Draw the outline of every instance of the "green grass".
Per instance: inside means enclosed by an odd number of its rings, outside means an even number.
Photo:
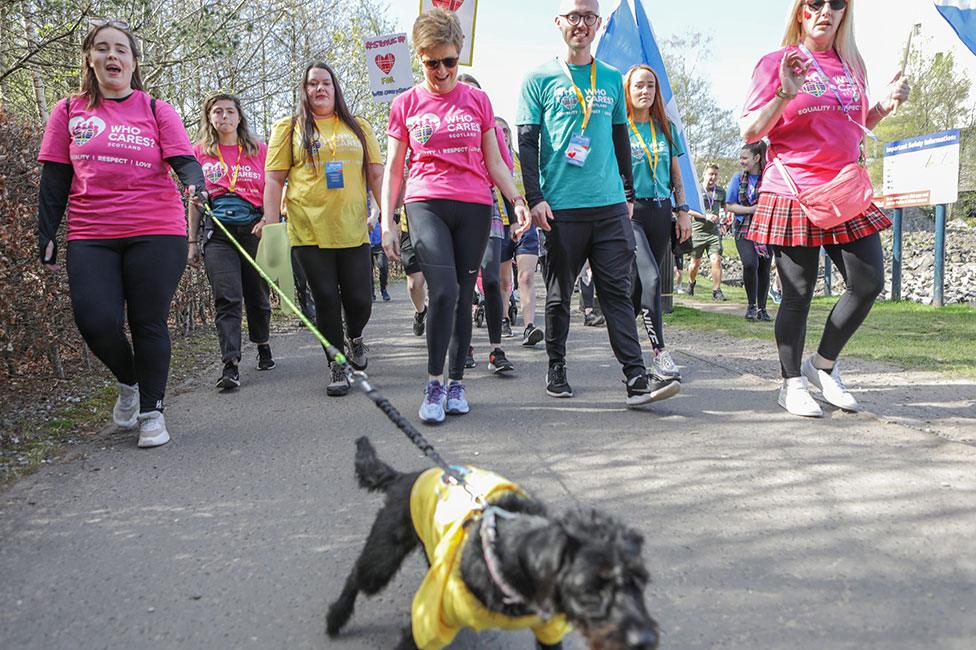
[[[845,348],[845,355],[886,362],[907,369],[931,370],[976,379],[976,309],[959,305],[936,308],[911,302],[884,302],[878,301],[865,322]],[[694,307],[711,302],[706,298],[681,296],[676,301],[674,311],[667,319],[670,325],[709,331],[719,331],[735,337],[774,341],[773,324],[753,323],[744,320],[745,291],[741,288],[723,287],[730,304],[742,305],[742,309],[727,313],[708,312]],[[816,349],[827,316],[837,300],[837,296],[815,298],[812,304],[807,329],[806,349]]]

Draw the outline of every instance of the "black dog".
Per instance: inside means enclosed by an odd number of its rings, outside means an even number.
[[[560,650],[562,635],[571,624],[584,636],[591,650],[652,650],[658,647],[658,626],[646,610],[643,593],[648,577],[641,556],[642,536],[597,510],[575,510],[550,520],[543,505],[508,482],[505,489],[487,493],[489,506],[483,511],[472,503],[466,518],[454,527],[460,556],[460,571],[454,570],[457,588],[473,596],[474,608],[486,614],[492,622],[458,623],[478,629],[532,627],[541,649]],[[412,521],[411,509],[423,495],[413,494],[415,482],[421,491],[443,493],[451,484],[441,469],[402,474],[380,460],[367,437],[358,439],[355,468],[360,485],[368,490],[386,492],[386,502],[377,515],[365,545],[339,597],[327,611],[327,634],[335,637],[351,617],[358,593],[373,595],[382,590],[395,575],[405,558],[420,544],[424,523]],[[418,624],[422,630],[425,616],[442,621],[431,605],[419,615],[415,601],[412,630],[407,630],[396,650],[417,650]],[[420,631],[422,650],[445,648],[456,630],[447,635],[434,640]],[[561,621],[566,625],[551,639],[537,629],[543,625],[550,629]],[[436,560],[417,594],[419,598],[438,567]],[[429,563],[434,555],[433,549],[425,547]],[[466,471],[477,474],[483,471],[467,467]],[[438,596],[447,590],[438,584]]]

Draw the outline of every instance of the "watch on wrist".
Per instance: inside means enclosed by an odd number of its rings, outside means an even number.
[[[685,203],[678,206],[677,205],[677,210],[679,213],[682,212],[686,212],[686,213],[690,211],[690,206]]]
[[[780,85],[775,92],[776,96],[782,99],[792,100],[796,97],[796,93],[792,95],[786,92],[784,88]]]

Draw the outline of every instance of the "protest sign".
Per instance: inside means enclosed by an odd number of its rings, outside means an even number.
[[[420,0],[420,10],[421,14],[433,8],[440,8],[455,13],[460,21],[465,37],[459,60],[460,65],[471,66],[473,61],[473,55],[477,8],[477,0]]]
[[[405,33],[396,33],[364,39],[364,47],[372,97],[377,102],[389,103],[398,95],[414,86],[410,51]]]

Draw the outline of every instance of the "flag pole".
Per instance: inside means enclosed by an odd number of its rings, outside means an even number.
[[[921,27],[921,23],[916,23],[912,28],[909,34],[902,60],[900,69],[902,77],[904,77],[910,55],[912,41],[914,36],[920,33]],[[896,100],[892,115],[896,116],[901,103],[900,101]]]

